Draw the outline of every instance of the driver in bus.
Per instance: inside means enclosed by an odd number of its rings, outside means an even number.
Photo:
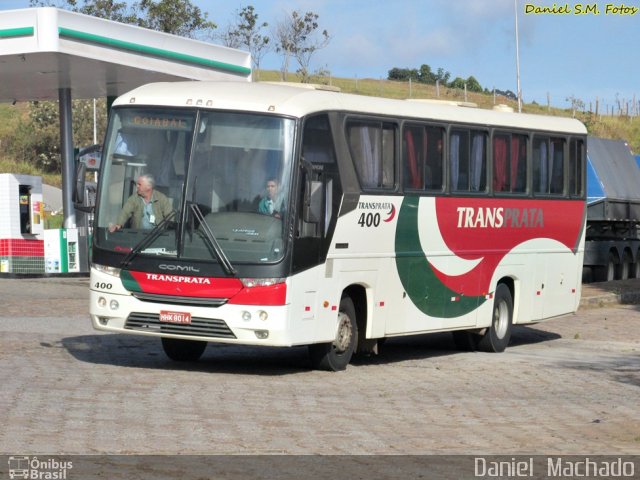
[[[164,219],[170,215],[173,210],[171,200],[164,194],[154,189],[155,185],[155,181],[153,175],[147,173],[139,176],[136,182],[136,193],[132,195],[128,198],[119,214],[115,224],[109,224],[109,232],[112,233],[120,229],[130,221],[131,228],[138,229],[152,229]]]
[[[266,183],[266,196],[261,199],[258,206],[258,212],[264,214],[273,216],[277,218],[281,218],[283,210],[283,200],[279,193],[279,186],[277,180],[274,178],[269,178]]]

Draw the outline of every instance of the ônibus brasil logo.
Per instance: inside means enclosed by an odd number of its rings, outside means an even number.
[[[41,459],[43,458],[24,456],[10,456],[8,460],[9,479],[14,479],[18,478],[25,479],[33,479],[66,480],[68,478],[68,471],[73,469],[73,462],[69,461],[63,461],[53,458]]]

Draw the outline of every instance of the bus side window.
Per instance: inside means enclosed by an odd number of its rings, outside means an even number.
[[[569,195],[574,196],[583,196],[583,168],[584,144],[581,139],[572,139],[570,145],[569,168]]]
[[[510,142],[510,135],[496,134],[493,138],[493,188],[494,192],[508,192],[511,188],[511,181],[510,168],[511,164],[510,153],[508,146]]]
[[[443,184],[443,149],[444,129],[440,127],[424,126],[405,126],[403,133],[403,185],[404,189],[418,190],[441,191]]]
[[[533,147],[533,171],[534,193],[543,194],[562,194],[564,189],[564,139],[558,138],[535,137]]]
[[[527,137],[523,135],[504,133],[496,133],[493,137],[493,191],[499,193],[503,192],[508,193],[522,193],[526,192],[527,159]]]
[[[405,189],[409,189],[420,190],[424,188],[424,164],[423,160],[425,156],[424,147],[422,140],[422,127],[404,127],[403,138],[403,168],[404,172],[403,181],[403,185]]]
[[[450,140],[450,152],[451,186],[452,191],[465,192],[476,192],[485,191],[486,187],[487,139],[487,133],[480,131],[473,131],[460,129],[451,131]]]
[[[551,140],[551,146],[552,148],[550,157],[551,163],[550,168],[551,176],[549,188],[549,193],[554,194],[562,194],[564,191],[564,159],[565,155],[564,151],[565,139],[556,138]]]
[[[395,128],[394,124],[375,121],[352,120],[347,124],[347,136],[350,152],[356,168],[363,189],[393,189],[395,185]]]
[[[303,160],[312,166],[312,178],[306,178],[310,172],[305,172],[305,181],[321,181],[323,185],[323,219],[318,225],[303,225],[301,230],[314,231],[314,235],[302,235],[306,236],[316,236],[322,232],[326,234],[333,217],[337,212],[333,211],[338,207],[340,199],[340,192],[334,189],[333,179],[337,176],[337,168],[334,147],[327,115],[320,115],[306,120],[303,134],[302,153]]]
[[[440,127],[426,127],[423,139],[426,148],[425,157],[426,162],[425,171],[425,186],[427,190],[437,191],[441,191],[444,184],[444,155],[443,151],[444,139],[444,129]]]
[[[548,139],[535,136],[533,143],[533,187],[534,193],[548,193],[548,154],[549,148]]]
[[[525,135],[514,135],[511,136],[511,184],[512,192],[523,193],[527,192],[527,180],[528,162],[527,149],[528,137]]]
[[[326,256],[330,237],[329,230],[335,226],[342,193],[340,184],[333,139],[331,133],[329,121],[327,115],[320,115],[307,119],[304,126],[302,144],[302,178],[297,219],[297,231],[294,249],[294,268],[298,269],[307,267],[316,264],[318,260]],[[322,213],[318,223],[305,221],[304,207],[305,191],[312,182],[321,184],[322,208]]]

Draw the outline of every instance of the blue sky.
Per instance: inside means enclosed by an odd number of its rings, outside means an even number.
[[[319,14],[320,29],[327,29],[331,37],[331,43],[312,58],[311,69],[325,68],[338,77],[385,79],[391,67],[418,68],[423,64],[429,64],[435,72],[439,66],[450,72],[453,78],[474,75],[483,87],[516,91],[514,15],[514,0],[389,0],[381,2],[366,0],[251,0],[245,1],[217,0],[192,0],[221,28],[228,24],[241,7],[253,4],[260,20],[273,25],[291,10],[312,11]],[[640,10],[634,15],[606,14],[607,4],[618,5],[623,2],[587,2],[579,5],[595,5],[600,14],[575,15],[577,3],[517,0],[520,38],[520,67],[521,85],[525,102],[536,101],[545,105],[548,93],[554,106],[568,106],[567,98],[572,96],[583,100],[587,106],[598,98],[601,106],[612,105],[618,100],[640,101],[640,54],[637,49],[640,44]],[[568,6],[569,13],[545,14],[525,14],[525,4],[543,7]],[[276,69],[280,67],[281,57],[270,53],[262,61],[262,69]],[[0,9],[26,8],[29,0],[0,0]],[[625,5],[640,7],[640,0],[626,0]]]

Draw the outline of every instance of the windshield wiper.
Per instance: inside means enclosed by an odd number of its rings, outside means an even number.
[[[119,268],[126,268],[137,255],[154,241],[158,238],[170,221],[175,215],[177,211],[174,210],[157,225],[142,239],[137,243],[122,261]]]
[[[228,275],[235,275],[238,273],[220,246],[209,226],[205,220],[203,215],[197,204],[191,203],[190,207],[194,215],[198,221],[207,239],[210,243],[216,255],[222,266]]]

